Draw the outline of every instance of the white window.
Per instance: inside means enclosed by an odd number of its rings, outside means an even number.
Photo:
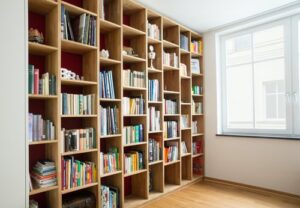
[[[294,16],[270,23],[222,36],[220,39],[221,93],[221,133],[228,134],[251,135],[287,136],[296,137],[300,136],[300,106],[299,102],[300,80],[299,66],[300,50],[300,18]]]

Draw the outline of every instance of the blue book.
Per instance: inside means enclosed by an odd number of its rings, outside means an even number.
[[[143,125],[141,124],[139,124],[139,140],[140,142],[144,141],[143,134]]]

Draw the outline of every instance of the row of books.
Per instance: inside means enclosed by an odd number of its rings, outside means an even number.
[[[204,152],[203,151],[202,147],[202,143],[199,139],[198,141],[194,141],[192,144],[192,151],[194,155],[197,154]]]
[[[131,173],[136,171],[144,169],[144,159],[143,157],[144,155],[142,151],[130,151],[132,152],[125,153],[124,156],[124,168],[125,174]]]
[[[62,114],[65,115],[90,115],[94,113],[95,105],[95,94],[81,95],[83,94],[75,94],[61,93],[62,110]]]
[[[142,142],[144,141],[144,129],[143,124],[136,124],[138,125],[128,126],[124,126],[123,129],[123,144],[128,144]]]
[[[189,126],[189,115],[187,114],[182,114],[181,117],[181,128],[188,128]]]
[[[204,87],[195,85],[193,86],[192,87],[192,91],[193,95],[202,95],[203,93],[203,88]]]
[[[123,107],[123,115],[140,114],[144,114],[145,102],[146,101],[142,98],[142,94],[140,97],[141,98],[137,98],[123,97],[122,101]]]
[[[152,24],[148,22],[147,24],[148,26],[148,37],[159,40],[162,38],[160,38],[161,34],[160,36],[160,31],[159,27],[155,24]]]
[[[113,74],[111,70],[106,71],[105,69],[104,71],[100,71],[99,76],[100,83],[99,84],[99,97],[102,98],[110,99],[114,99],[116,98],[115,94],[114,85]]]
[[[174,67],[179,68],[179,59],[176,53],[175,52],[173,53],[166,53],[164,50],[163,55],[163,64],[167,66],[171,66]]]
[[[203,45],[201,40],[192,40],[190,44],[190,51],[195,53],[199,53],[201,56],[203,53]]]
[[[108,173],[112,173],[118,171],[120,168],[120,160],[119,153],[117,147],[111,147],[107,153],[100,152],[100,175],[103,175]]]
[[[89,14],[84,13],[79,16],[75,18],[71,18],[69,13],[65,8],[63,4],[61,7],[61,35],[63,39],[75,41],[85,44],[96,46],[97,34],[96,28],[97,24],[97,18]]]
[[[49,160],[39,160],[41,161],[37,161],[35,165],[33,167],[30,176],[32,180],[30,180],[30,190],[41,188],[44,188],[57,185],[57,176],[56,167],[54,162]]]
[[[35,68],[34,65],[29,64],[28,75],[28,93],[30,94],[49,95],[56,95],[56,76],[47,72],[43,74],[42,75],[40,79],[40,73],[39,69]]]
[[[200,60],[197,58],[192,58],[191,61],[191,69],[192,73],[196,74],[200,74],[201,72]]]
[[[120,202],[119,189],[116,187],[101,185],[101,205],[102,208],[120,208]]]
[[[64,139],[64,143],[62,152],[77,151],[86,150],[96,148],[96,133],[94,128],[86,128],[84,129],[67,129],[69,130],[62,129],[62,134]]]
[[[187,154],[188,152],[187,147],[185,141],[181,141],[181,154]]]
[[[74,159],[73,155],[72,157],[66,157],[62,158],[62,164],[61,162],[62,168],[62,190],[64,190],[82,186],[88,184],[93,183],[97,181],[97,171],[96,164],[93,162],[85,162],[78,160]]]
[[[162,159],[162,147],[161,143],[157,140],[159,139],[149,138],[148,153],[149,151],[149,162],[152,162],[157,161]]]
[[[203,109],[202,102],[195,102],[193,99],[192,102],[192,114],[203,114]]]
[[[148,80],[148,95],[149,101],[159,101],[160,97],[159,92],[160,94],[160,91],[159,80],[157,79],[150,80],[152,79]]]
[[[177,121],[164,121],[164,138],[171,138],[178,137],[178,125]]]
[[[129,69],[124,69],[123,72],[123,85],[125,86],[138,87],[142,88],[146,87],[146,83],[145,85],[146,80],[146,76],[145,71],[136,71]]]
[[[176,100],[168,100],[166,99],[164,100],[165,114],[178,114],[178,105]]]
[[[183,34],[180,34],[180,48],[185,49],[183,50],[189,51],[188,44],[189,46],[189,40],[187,36]]]
[[[155,107],[152,106],[148,108],[148,117],[149,131],[158,131],[162,130],[160,128],[160,122],[161,120],[160,115],[160,111],[155,108]]]
[[[192,134],[197,134],[198,132],[198,121],[196,120],[194,121],[192,121]]]
[[[52,121],[48,120],[44,120],[42,117],[42,115],[37,114],[37,115],[30,113],[28,115],[28,132],[29,140],[30,142],[35,141],[50,140],[54,140],[55,138],[55,127]]]
[[[170,162],[175,161],[179,159],[178,144],[178,142],[168,142],[165,146],[164,150],[165,162]]]
[[[101,105],[100,106],[100,117],[101,121],[100,130],[101,136],[111,135],[114,134],[118,134],[119,132],[119,109],[116,105],[112,106],[108,106],[104,107]]]

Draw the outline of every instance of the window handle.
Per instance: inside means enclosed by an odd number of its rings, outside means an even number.
[[[291,93],[287,92],[286,91],[286,95],[285,93],[286,97],[287,103],[291,103],[292,99],[291,97]]]
[[[293,92],[292,95],[293,100],[296,104],[298,101],[298,99],[297,92]]]

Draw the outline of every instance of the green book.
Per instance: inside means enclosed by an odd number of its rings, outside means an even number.
[[[135,127],[134,125],[135,133],[135,142],[137,142],[138,144],[139,140],[139,128],[137,127],[139,127],[137,124]]]
[[[28,75],[28,92],[29,94],[33,94],[34,90],[34,65],[29,64]]]

